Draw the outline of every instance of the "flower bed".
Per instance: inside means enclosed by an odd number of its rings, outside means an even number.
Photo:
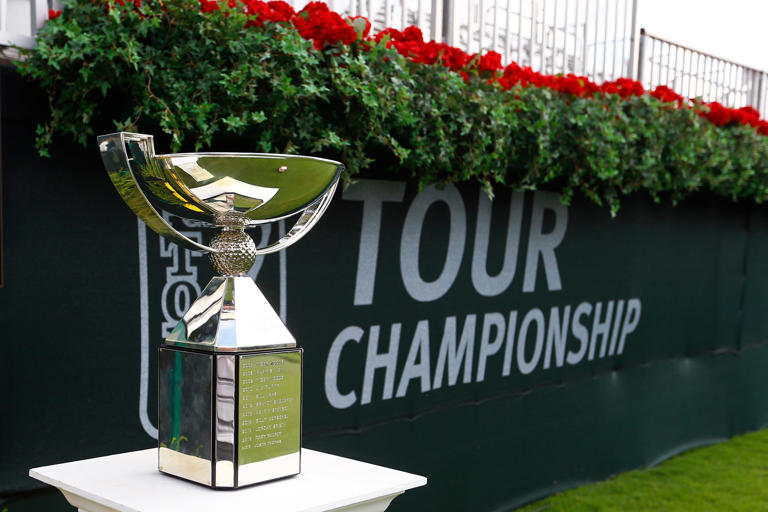
[[[566,202],[576,191],[617,210],[620,196],[638,191],[677,200],[703,187],[733,199],[750,198],[761,203],[768,195],[768,125],[753,108],[729,109],[718,104],[686,99],[663,86],[647,93],[637,81],[622,79],[598,85],[578,75],[544,75],[511,63],[503,68],[499,53],[472,55],[441,43],[424,41],[418,27],[370,34],[370,23],[364,18],[345,19],[315,1],[296,14],[286,2],[200,0],[200,4],[177,0],[148,2],[119,0],[105,4],[83,0],[68,5],[61,17],[56,11],[40,34],[38,46],[20,66],[21,72],[39,82],[49,95],[52,119],[38,129],[38,148],[45,154],[55,132],[69,133],[83,143],[93,138],[93,121],[103,114],[103,103],[116,104],[115,129],[134,130],[152,123],[170,135],[175,150],[191,142],[196,149],[212,145],[214,138],[229,132],[241,137],[255,151],[321,154],[343,160],[348,167],[347,180],[368,167],[412,175],[422,184],[479,180],[490,193],[496,183],[523,189],[545,187],[562,192]]]

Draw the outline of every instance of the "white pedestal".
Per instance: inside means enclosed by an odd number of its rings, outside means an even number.
[[[302,473],[297,476],[237,490],[215,490],[159,473],[157,469],[157,449],[138,451],[31,469],[30,476],[58,488],[72,505],[84,512],[323,512],[331,511],[383,512],[395,497],[409,489],[425,485],[427,481],[425,477],[302,448]]]

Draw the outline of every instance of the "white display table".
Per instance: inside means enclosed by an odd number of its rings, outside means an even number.
[[[302,448],[302,473],[297,476],[236,490],[214,490],[157,472],[157,449],[138,451],[31,469],[30,476],[58,488],[72,505],[84,512],[319,512],[333,511],[383,512],[394,498],[408,489],[425,485],[427,481],[425,477]]]

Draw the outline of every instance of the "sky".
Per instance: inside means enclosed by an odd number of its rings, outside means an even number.
[[[638,0],[638,19],[640,27],[644,28],[651,34],[719,57],[762,70],[768,71],[768,0]]]

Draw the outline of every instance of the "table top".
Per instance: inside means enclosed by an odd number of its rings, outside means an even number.
[[[302,472],[297,476],[234,490],[215,490],[160,473],[157,469],[157,448],[143,450],[31,469],[30,476],[70,493],[83,497],[112,509],[128,512],[254,512],[322,512],[404,492],[409,489],[425,485],[427,480],[421,476],[302,448]]]

